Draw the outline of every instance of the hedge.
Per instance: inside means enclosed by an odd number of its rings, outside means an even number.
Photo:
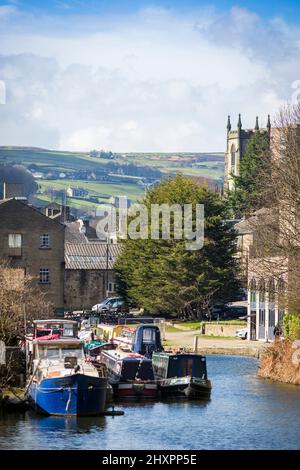
[[[286,314],[283,318],[283,329],[284,337],[292,339],[300,339],[300,314],[292,313],[288,313],[290,314]]]

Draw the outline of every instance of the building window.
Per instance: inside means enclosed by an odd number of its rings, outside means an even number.
[[[116,284],[111,282],[109,282],[108,285],[108,292],[115,292],[116,286]]]
[[[9,234],[8,237],[8,244],[9,248],[21,248],[22,246],[22,235],[20,234]]]
[[[264,339],[266,334],[265,329],[265,285],[263,280],[261,280],[259,286],[259,339]]]
[[[46,284],[50,282],[49,269],[47,268],[41,268],[40,271],[40,281],[38,281],[42,284]]]
[[[275,284],[273,279],[271,279],[269,283],[269,305],[268,324],[269,330],[268,334],[268,338],[272,338],[274,337],[275,319]]]
[[[40,248],[49,248],[50,246],[50,235],[48,234],[42,234],[40,237]]]
[[[250,337],[251,341],[256,339],[256,297],[257,299],[256,290],[256,283],[255,279],[252,279],[250,285]]]
[[[250,287],[250,309],[251,315],[256,315],[256,283],[254,278],[251,282]]]
[[[280,328],[284,327],[283,326],[283,319],[285,311],[285,306],[286,302],[285,295],[285,284],[283,280],[284,279],[280,279],[278,283],[278,323]]]
[[[262,326],[266,325],[265,324],[265,292],[263,288],[260,288],[259,297],[259,324]]]
[[[236,173],[236,150],[234,144],[232,144],[230,153],[231,161],[231,173],[235,175]]]

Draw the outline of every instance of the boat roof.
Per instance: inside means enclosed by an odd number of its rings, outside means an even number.
[[[71,320],[60,318],[56,319],[49,319],[35,320],[34,319],[33,324],[40,324],[57,323],[64,323],[77,324],[77,321],[75,320]]]
[[[75,338],[70,338],[50,339],[45,340],[36,338],[38,339],[33,340],[34,345],[35,344],[48,345],[54,345],[59,346],[64,344],[77,345],[83,344],[83,341],[79,339]]]
[[[101,323],[97,325],[100,328],[105,329],[109,330],[107,329],[116,329],[122,327],[124,327],[124,325],[117,325],[113,324],[115,325],[109,324]]]
[[[135,353],[123,351],[119,349],[113,349],[111,350],[103,350],[102,353],[103,354],[107,355],[115,359],[122,360],[128,360],[130,361],[138,359],[138,360],[142,359],[146,362],[151,361],[151,359],[147,358],[144,356],[137,353]]]
[[[179,352],[169,351],[163,351],[159,352],[155,352],[154,351],[153,356],[162,356],[169,357],[171,358],[180,356],[181,357],[187,356],[190,357],[197,357],[202,358],[206,356],[203,356],[203,355],[191,352],[183,352],[177,351]]]

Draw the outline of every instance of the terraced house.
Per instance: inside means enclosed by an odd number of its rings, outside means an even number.
[[[43,214],[38,210],[29,205],[26,200],[19,200],[15,198],[0,200],[0,217],[1,221],[0,230],[0,259],[8,260],[9,266],[13,269],[20,268],[27,274],[33,277],[33,282],[37,283],[42,291],[44,291],[48,300],[53,304],[55,314],[63,312],[64,302],[64,251],[65,225],[56,220]]]

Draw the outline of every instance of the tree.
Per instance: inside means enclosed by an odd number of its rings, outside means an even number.
[[[260,257],[259,269],[278,281],[285,278],[288,288],[286,294],[286,303],[291,313],[300,313],[300,275],[299,271],[300,257],[300,133],[300,101],[294,105],[287,105],[282,107],[275,119],[271,138],[270,157],[260,171],[259,176],[262,188],[262,200],[267,202],[267,211],[263,217],[255,217],[249,220],[255,235],[257,250],[256,256]]]
[[[171,239],[124,240],[124,248],[115,265],[119,293],[130,301],[142,306],[151,314],[160,314],[176,316],[201,318],[207,311],[210,306],[216,302],[226,302],[233,299],[237,293],[238,287],[236,262],[234,257],[235,251],[235,233],[225,222],[227,214],[224,203],[218,195],[204,187],[200,186],[190,178],[179,175],[163,181],[157,186],[149,190],[142,201],[150,213],[152,204],[179,204],[182,208],[183,204],[192,204],[194,210],[197,204],[204,204],[205,216],[204,226],[205,234],[204,245],[202,249],[193,251],[186,248],[186,240],[174,240],[174,217],[171,217]],[[153,220],[149,220],[148,228],[150,233]]]
[[[269,139],[267,135],[258,131],[253,134],[248,143],[244,154],[240,164],[239,175],[233,175],[234,189],[228,193],[228,202],[234,213],[237,218],[248,214],[263,206],[264,202],[263,198],[264,190],[262,183],[261,175],[268,163],[269,159]]]
[[[3,182],[10,183],[17,183],[23,185],[24,195],[27,197],[32,194],[35,193],[38,187],[32,175],[26,168],[21,165],[0,165],[0,197],[3,198]]]
[[[0,260],[0,338],[7,346],[13,346],[17,344],[18,340],[24,337],[25,321],[29,322],[38,318],[50,316],[53,310],[53,306],[47,301],[44,294],[33,283],[33,277],[25,275],[23,269],[14,269],[10,268],[9,263],[4,260]]]

